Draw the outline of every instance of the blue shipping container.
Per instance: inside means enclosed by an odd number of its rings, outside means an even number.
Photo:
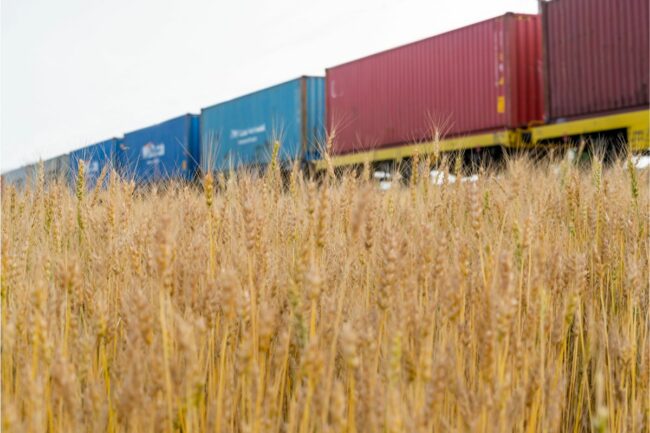
[[[285,166],[296,160],[311,160],[319,157],[318,148],[322,145],[325,134],[325,106],[324,77],[302,77],[203,109],[201,113],[201,169],[205,172],[209,170],[224,171],[244,166],[263,166],[270,162],[275,139],[281,143],[278,158]]]
[[[112,138],[74,151],[69,154],[69,164],[70,182],[74,185],[77,180],[79,163],[80,159],[84,161],[85,175],[85,181],[88,188],[94,188],[99,177],[103,170],[107,166],[107,170],[110,170],[114,168],[116,149],[120,142],[118,138]],[[108,171],[103,184],[106,186],[111,171]]]
[[[134,179],[138,184],[171,179],[193,180],[199,159],[199,120],[198,115],[188,114],[145,128],[125,134],[124,138],[117,150],[117,163],[119,171],[128,179]]]

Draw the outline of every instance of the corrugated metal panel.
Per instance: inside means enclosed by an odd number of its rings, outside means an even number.
[[[511,27],[507,33],[509,37],[509,46],[507,51],[510,55],[508,73],[513,74],[515,79],[508,80],[512,83],[509,87],[509,99],[511,106],[508,113],[512,116],[508,126],[523,126],[535,121],[541,121],[543,116],[542,48],[541,20],[538,16],[522,15],[514,15],[513,19],[508,22]]]
[[[144,183],[172,179],[192,180],[195,175],[199,158],[198,137],[198,115],[187,114],[152,126],[125,134],[123,141],[117,147],[116,156],[118,168],[123,176],[134,179],[139,183]]]
[[[552,120],[648,106],[650,100],[648,80],[650,67],[649,54],[649,0],[554,0],[541,4],[544,29],[545,70],[546,76],[546,117]]]
[[[303,110],[307,121],[306,131],[307,131],[306,151],[304,156],[306,160],[311,160],[320,159],[321,150],[325,144],[325,77],[306,77],[305,82],[307,87],[306,96],[306,105]]]
[[[2,175],[2,179],[3,187],[9,184],[13,185],[18,188],[24,188],[28,183],[29,178],[30,174],[34,172],[32,166],[24,166],[17,169],[12,170]]]
[[[42,161],[44,178],[45,182],[62,181],[67,181],[69,174],[69,155],[65,154]],[[38,178],[41,162],[24,166],[6,173],[2,175],[3,181],[13,184],[19,187],[23,187],[27,186],[34,187]]]
[[[320,77],[302,77],[297,79],[258,91],[244,96],[203,109],[201,113],[201,167],[203,171],[213,170],[222,171],[243,166],[264,165],[270,161],[273,149],[273,143],[277,138],[281,143],[279,160],[286,164],[298,158],[315,158],[316,140],[322,140],[324,133],[324,79]]]
[[[69,158],[70,174],[69,176],[71,184],[75,184],[77,179],[78,173],[79,160],[83,160],[85,167],[85,182],[88,188],[94,188],[101,173],[108,164],[108,171],[114,166],[115,151],[119,142],[118,138],[112,138],[77,150],[70,153]],[[104,181],[104,186],[108,181],[108,174]]]
[[[328,128],[337,130],[333,153],[343,153],[430,139],[435,125],[449,136],[488,131],[508,127],[523,126],[542,117],[540,76],[541,50],[539,18],[534,15],[507,14],[502,16],[335,67],[327,70],[326,89]]]
[[[67,181],[69,173],[69,156],[65,154],[43,161],[44,173],[46,181],[60,180]],[[35,164],[36,170],[38,170],[38,164]]]

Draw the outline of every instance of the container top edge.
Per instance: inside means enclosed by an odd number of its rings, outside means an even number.
[[[147,129],[159,126],[165,123],[183,118],[188,117],[197,117],[200,115],[198,114],[190,113],[186,113],[179,116],[172,117],[154,124],[153,124],[133,130],[130,131],[125,133],[121,139],[124,139],[128,135]]]
[[[302,75],[298,77],[291,79],[272,85],[263,88],[258,90],[246,93],[242,95],[219,102],[205,107],[201,108],[201,113],[206,110],[228,103],[260,93],[290,83],[306,78],[325,78],[324,76],[312,75]]]
[[[505,17],[514,16],[533,17],[538,16],[538,14],[524,13],[506,12],[506,13],[496,16],[463,26],[417,40],[410,42],[391,48],[377,52],[332,66],[325,69],[327,71],[351,64],[377,56],[404,48],[409,46],[418,44],[438,37],[460,31]]]
[[[76,149],[73,150],[68,153],[70,155],[87,150],[98,145],[99,145],[113,141],[118,142],[122,139],[119,137],[113,137],[103,140],[90,144],[84,146],[80,148]]]

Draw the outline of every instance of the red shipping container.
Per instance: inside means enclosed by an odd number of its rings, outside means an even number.
[[[326,80],[327,123],[330,132],[335,131],[332,153],[339,154],[431,139],[436,126],[447,136],[456,136],[524,126],[533,121],[541,120],[543,115],[541,75],[541,24],[538,15],[508,14],[331,68],[327,69]]]
[[[649,94],[648,77],[650,73],[649,50],[649,0],[554,0],[542,3],[542,16],[544,31],[544,51],[546,118],[552,120],[649,106]]]

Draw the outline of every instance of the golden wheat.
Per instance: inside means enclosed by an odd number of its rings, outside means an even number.
[[[108,173],[88,196],[81,166],[75,191],[64,185],[39,181],[34,190],[18,191],[5,184],[2,196],[2,429],[6,432],[407,432],[646,432],[650,430],[649,175],[623,163],[608,168],[595,161],[590,172],[563,161],[558,167],[514,159],[501,173],[482,172],[477,181],[449,183],[450,171],[461,179],[460,161],[434,157],[415,165],[409,184],[382,191],[371,181],[370,167],[335,178],[332,166],[321,183],[305,179],[295,166],[288,175],[286,191],[276,164],[266,176],[205,177],[199,186],[173,185],[143,190]],[[447,181],[437,187],[429,182],[428,172],[434,164]]]

